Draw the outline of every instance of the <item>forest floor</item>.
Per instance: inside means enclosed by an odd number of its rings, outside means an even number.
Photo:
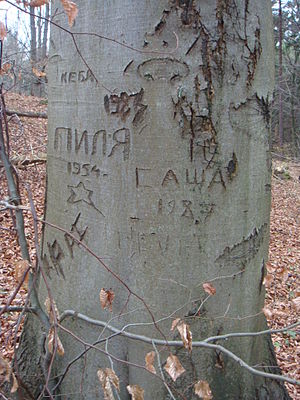
[[[265,312],[270,328],[277,329],[296,323],[299,317],[300,299],[299,274],[300,266],[300,163],[292,160],[279,161],[273,159],[272,194],[271,230],[269,260],[267,264],[268,273],[265,283],[267,293],[266,297]],[[10,156],[19,175],[19,183],[24,205],[29,206],[26,184],[30,187],[38,216],[42,217],[44,204],[46,163],[45,165],[47,120],[39,118],[10,117],[8,119],[10,143]],[[18,267],[21,256],[12,219],[11,213],[0,205],[0,306],[4,305],[17,286],[18,278]],[[279,366],[284,374],[300,380],[300,333],[298,325],[298,331],[290,330],[285,333],[272,335]],[[18,313],[6,313],[1,318],[0,354],[8,360],[12,359],[15,345],[17,347],[21,329],[18,325]],[[6,94],[6,105],[8,109],[31,112],[45,112],[47,107],[44,101],[38,98],[21,96],[16,94]],[[30,212],[25,211],[25,230],[30,248],[31,259],[35,260],[34,234]],[[0,164],[0,201],[8,197],[4,169]],[[13,302],[13,306],[23,306],[26,294],[26,289],[22,288]],[[295,400],[300,398],[300,388],[287,384],[290,395]]]

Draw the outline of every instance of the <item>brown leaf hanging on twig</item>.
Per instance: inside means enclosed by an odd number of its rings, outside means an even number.
[[[178,323],[179,323],[181,319],[179,318],[175,318],[177,319],[173,320],[171,328],[171,331],[173,331],[176,327]]]
[[[0,39],[2,42],[7,35],[6,29],[5,26],[3,22],[0,22]]]
[[[107,308],[111,311],[112,311],[112,303],[114,299],[115,296],[113,290],[112,292],[112,289],[105,290],[107,289],[102,288],[99,295],[100,299],[100,303],[102,308],[104,309]]]
[[[128,384],[127,389],[129,393],[132,396],[132,400],[144,400],[144,390],[138,385],[129,385]]]
[[[52,304],[51,306],[51,301],[48,296],[44,302],[46,310],[49,316],[50,322],[52,324],[56,322],[53,317],[53,309],[56,317],[56,320],[59,320],[60,318],[59,312],[56,304],[54,300],[52,300]]]
[[[24,274],[28,268],[29,266],[29,262],[26,260],[20,260],[16,262],[15,263],[15,268],[14,273],[15,279],[17,282],[19,284],[23,278]],[[29,273],[27,273],[23,283],[24,286],[27,286],[28,282]]]
[[[72,27],[76,18],[78,13],[78,9],[77,5],[73,2],[69,0],[61,0],[61,2],[68,17],[68,22],[70,26],[71,27]]]
[[[209,400],[213,399],[212,393],[209,385],[207,381],[198,381],[194,386],[194,390],[196,395],[197,395],[204,400]]]
[[[177,356],[176,356],[172,354],[167,358],[167,361],[164,367],[164,368],[166,371],[170,376],[174,382],[178,379],[177,378],[185,372],[185,370],[181,364]]]
[[[55,331],[53,327],[51,328],[50,328],[48,336],[48,349],[51,355],[52,353],[53,355],[55,344]],[[64,354],[64,348],[60,339],[57,334],[56,337],[56,350],[58,355],[63,356]]]
[[[40,71],[34,67],[32,67],[32,71],[36,77],[41,78],[46,76],[46,73],[42,71]]]
[[[49,4],[49,0],[33,0],[28,4],[32,7],[40,7],[44,5]]]
[[[210,295],[214,295],[216,294],[216,290],[212,284],[210,283],[204,283],[203,286],[204,291]]]
[[[183,342],[184,347],[190,352],[192,351],[192,334],[190,330],[189,325],[187,324],[183,321],[181,321],[176,327],[180,335]]]
[[[97,375],[102,387],[104,395],[104,399],[107,400],[115,400],[115,398],[113,392],[113,387],[115,387],[119,393],[120,390],[119,385],[119,379],[113,370],[109,368],[104,368],[106,369],[100,369],[97,371]]]
[[[155,357],[155,352],[153,351],[149,352],[148,352],[145,357],[146,369],[151,372],[155,374],[156,374],[156,371],[154,366],[153,365]]]

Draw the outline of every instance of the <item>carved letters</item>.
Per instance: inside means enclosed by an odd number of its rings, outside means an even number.
[[[81,83],[90,82],[95,82],[95,79],[93,73],[89,70],[85,71],[81,70],[82,71],[74,72],[76,71],[66,72],[66,71],[61,73],[61,77],[60,80],[61,84]]]
[[[72,224],[70,233],[79,239],[78,240],[82,241],[84,238],[86,234],[88,228],[87,226],[83,229],[82,229],[78,226],[78,222],[80,218],[81,214],[82,213],[79,213],[76,218],[74,223]],[[70,235],[66,234],[65,233],[64,237],[70,253],[71,258],[73,258],[73,248],[75,244],[78,246],[78,244]]]
[[[122,151],[124,161],[128,160],[130,155],[130,149],[131,137],[129,129],[125,128],[121,128],[115,131],[111,134],[104,130],[99,130],[92,134],[85,130],[81,132],[77,129],[62,127],[58,127],[55,129],[54,142],[54,150],[60,152],[66,151],[69,154],[92,156],[96,156],[100,159],[106,157],[108,158],[116,154],[118,150]]]

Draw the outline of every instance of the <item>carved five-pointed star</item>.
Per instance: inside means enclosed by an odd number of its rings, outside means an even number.
[[[72,204],[74,204],[82,201],[83,202],[91,206],[96,210],[104,217],[104,215],[95,205],[92,199],[93,191],[86,188],[83,182],[79,182],[76,186],[68,185],[71,191],[71,193],[67,201]]]

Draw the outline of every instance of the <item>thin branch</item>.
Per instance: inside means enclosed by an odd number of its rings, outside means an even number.
[[[201,341],[193,341],[193,347],[201,347],[215,349],[220,351],[227,355],[235,361],[239,363],[239,365],[246,369],[253,374],[273,379],[287,382],[296,385],[300,385],[300,381],[284,376],[259,371],[249,365],[236,355],[222,346],[208,343],[213,340],[215,341],[219,339],[226,339],[230,337],[247,337],[256,336],[273,333],[283,332],[294,328],[300,324],[300,321],[287,327],[275,330],[266,330],[259,332],[251,332],[233,333],[226,335],[214,336]],[[64,313],[65,316],[73,316],[97,326],[105,326],[114,333],[123,335],[128,338],[154,345],[165,346],[182,347],[183,345],[182,341],[168,341],[147,337],[143,335],[140,335],[118,329],[110,325],[103,321],[93,319],[72,310],[66,310]],[[59,327],[63,328],[60,323]]]
[[[155,344],[153,340],[152,343],[152,344],[156,354],[157,358],[158,367],[160,371],[162,379],[167,390],[172,400],[176,400],[176,399],[170,389],[165,380],[164,374],[163,371],[161,364],[160,357],[159,353]]]
[[[158,379],[163,383],[163,380],[156,374],[150,371],[144,366],[128,361],[119,358],[103,350],[98,347],[91,344],[83,340],[68,329],[59,324],[57,326],[67,333],[86,347],[92,348],[109,357],[116,361],[130,366],[144,370]],[[175,389],[179,396],[180,395],[184,400],[184,397]],[[208,345],[206,346],[214,346],[212,345],[206,344]]]

